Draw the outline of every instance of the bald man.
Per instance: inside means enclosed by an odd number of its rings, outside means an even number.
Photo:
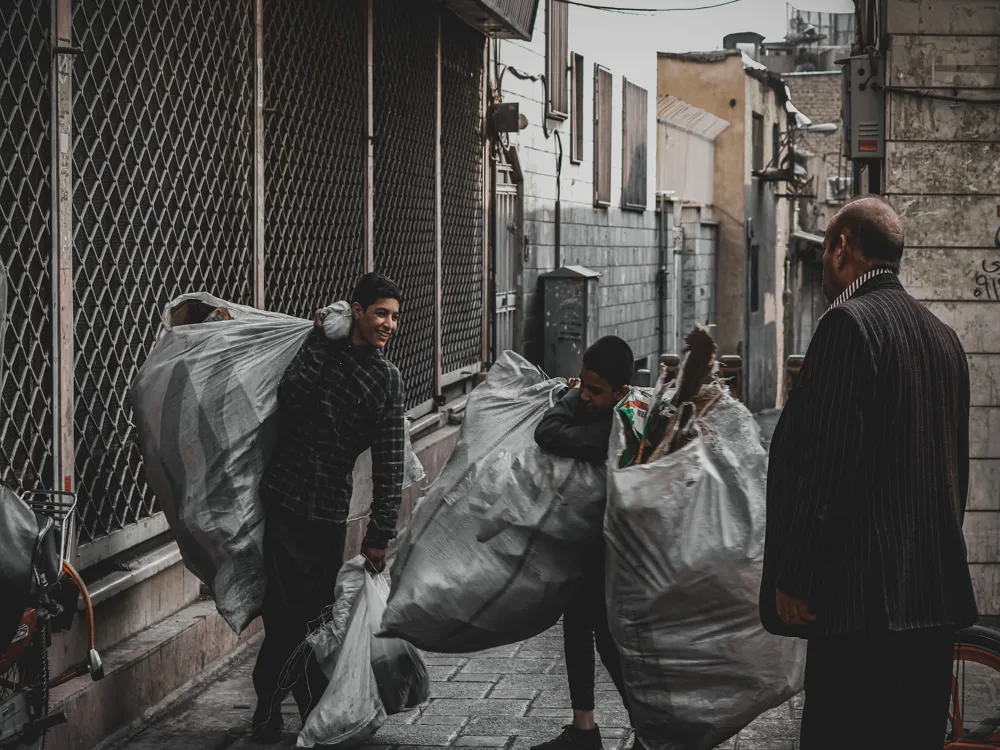
[[[817,326],[796,387],[790,394],[771,442],[767,500],[767,531],[761,599],[761,620],[771,633],[809,639],[800,750],[858,747],[941,748],[949,705],[954,634],[978,619],[962,528],[969,478],[969,375],[966,357],[956,334],[908,294],[897,277],[904,249],[903,225],[891,207],[878,198],[865,198],[849,203],[831,220],[825,236],[822,285],[831,305]]]

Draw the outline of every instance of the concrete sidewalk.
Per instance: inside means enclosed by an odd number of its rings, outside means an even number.
[[[571,715],[562,650],[560,626],[524,643],[465,657],[428,655],[427,660],[433,682],[431,702],[419,711],[392,717],[372,742],[380,748],[444,747],[524,749],[556,736]],[[223,750],[227,748],[253,748],[246,735],[254,701],[251,675],[255,651],[250,650],[200,692],[193,691],[116,748],[123,750]],[[731,750],[791,750],[797,747],[800,696],[781,707],[768,712],[721,747]],[[628,750],[633,738],[623,706],[608,675],[599,669],[597,718],[608,750]],[[299,725],[294,703],[285,705],[287,737],[282,746],[293,746]]]

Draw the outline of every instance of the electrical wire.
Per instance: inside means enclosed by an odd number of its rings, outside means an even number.
[[[910,95],[915,97],[957,103],[962,103],[980,105],[991,105],[1000,104],[1000,98],[983,98],[979,99],[970,97],[965,97],[942,94],[922,89],[909,87],[889,86],[885,86],[884,90],[889,93],[894,93]]]
[[[659,8],[648,8],[618,7],[585,2],[578,0],[563,0],[566,4],[595,10],[628,14],[647,13],[660,13],[694,11],[718,8],[735,4],[744,0],[724,0],[713,4],[691,7]]]

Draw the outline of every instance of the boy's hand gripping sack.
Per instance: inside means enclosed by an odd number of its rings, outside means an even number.
[[[470,394],[458,442],[443,470],[416,509],[399,542],[390,597],[383,625],[386,633],[403,638],[428,652],[467,653],[516,642],[544,631],[556,623],[579,582],[585,556],[600,538],[605,488],[604,469],[546,453],[535,444],[534,428],[567,387],[565,381],[550,379],[520,356],[506,351],[492,367],[485,381]]]
[[[385,576],[372,572],[364,557],[359,556],[344,564],[337,578],[336,601],[330,611],[329,619],[307,639],[317,662],[330,683],[319,702],[307,718],[297,743],[299,747],[352,747],[363,744],[372,737],[388,716],[417,708],[430,697],[430,679],[421,653],[408,643],[392,638],[376,637],[389,591]]]
[[[700,750],[714,747],[733,736],[763,712],[786,701],[803,687],[804,643],[767,634],[759,622],[758,599],[764,549],[766,458],[752,414],[726,393],[694,420],[696,437],[677,451],[641,465],[617,468],[627,442],[627,431],[619,420],[611,439],[607,513],[605,521],[608,616],[612,634],[622,654],[622,667],[638,735],[650,750],[681,746]]]

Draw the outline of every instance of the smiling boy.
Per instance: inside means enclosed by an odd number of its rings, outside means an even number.
[[[361,278],[352,296],[353,325],[349,338],[332,342],[323,333],[321,316],[317,314],[313,331],[286,371],[278,391],[278,434],[274,452],[261,484],[261,495],[266,511],[264,547],[267,586],[262,615],[266,633],[253,674],[258,701],[252,728],[254,740],[264,745],[279,742],[282,730],[281,703],[290,687],[303,720],[325,691],[326,680],[313,658],[302,664],[285,665],[307,635],[310,624],[333,602],[336,579],[343,560],[355,462],[364,451],[372,449],[373,496],[371,516],[361,550],[378,570],[384,569],[386,547],[394,535],[401,494],[404,465],[404,397],[400,373],[381,351],[397,331],[401,299],[400,289],[385,276],[371,273]]]
[[[535,441],[543,450],[562,457],[571,458],[602,466],[606,463],[615,407],[628,392],[634,368],[634,353],[625,341],[615,336],[608,336],[598,340],[584,353],[580,377],[569,381],[570,389],[559,402],[552,407],[536,428]],[[563,616],[564,649],[574,721],[557,737],[531,750],[603,750],[601,732],[595,721],[595,646],[627,709],[628,703],[621,672],[620,656],[609,630],[604,592],[604,542],[602,537],[595,541],[595,549],[588,555],[579,592],[567,608]],[[642,750],[637,738],[633,749]],[[604,497],[595,497],[593,501],[603,503]]]

